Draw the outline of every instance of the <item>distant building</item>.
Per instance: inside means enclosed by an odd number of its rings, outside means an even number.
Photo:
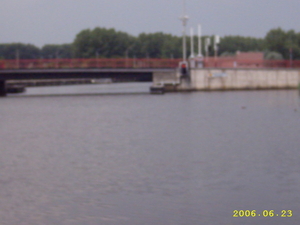
[[[262,67],[264,58],[264,53],[262,52],[243,52],[237,51],[236,55],[235,56],[235,62],[237,63],[236,67],[250,67],[248,68]]]
[[[235,57],[236,60],[263,60],[264,58],[264,53],[262,52],[243,52],[237,51]]]

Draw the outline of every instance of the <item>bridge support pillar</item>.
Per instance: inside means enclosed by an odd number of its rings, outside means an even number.
[[[6,81],[4,80],[0,80],[0,96],[6,96],[7,92],[6,85]]]

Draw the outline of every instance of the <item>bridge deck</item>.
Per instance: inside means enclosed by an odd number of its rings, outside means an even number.
[[[65,79],[88,78],[111,78],[117,80],[140,81],[152,81],[152,74],[155,72],[171,72],[175,70],[173,69],[149,68],[112,68],[110,69],[96,68],[84,69],[6,69],[0,70],[0,80],[17,80],[40,79]]]

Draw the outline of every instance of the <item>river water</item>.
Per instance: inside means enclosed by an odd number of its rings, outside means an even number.
[[[0,217],[1,225],[39,225],[43,224],[84,225],[247,225],[255,224],[266,225],[292,225],[299,224],[300,218],[300,105],[298,90],[215,92],[172,93],[162,95],[148,95],[149,83],[128,84],[83,85],[73,86],[28,88],[27,94],[13,95],[0,99]],[[233,217],[233,210],[256,210],[256,217]],[[274,217],[263,217],[263,210],[274,210]],[[291,212],[281,210],[292,210],[293,216],[289,217]]]

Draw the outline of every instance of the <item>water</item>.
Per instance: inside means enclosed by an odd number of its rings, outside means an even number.
[[[271,91],[202,92],[148,95],[149,83],[137,84],[84,85],[63,87],[31,88],[24,94],[0,99],[0,212],[1,224],[6,225],[16,224],[27,225],[53,224],[74,225],[88,224],[121,225],[209,225],[248,225],[252,224],[273,225],[294,225],[300,222],[300,104],[298,91],[293,90]],[[257,217],[233,218],[233,210],[248,210],[257,210]],[[261,215],[264,210],[275,210],[275,216],[265,218]],[[281,217],[281,210],[293,210],[293,217]]]

